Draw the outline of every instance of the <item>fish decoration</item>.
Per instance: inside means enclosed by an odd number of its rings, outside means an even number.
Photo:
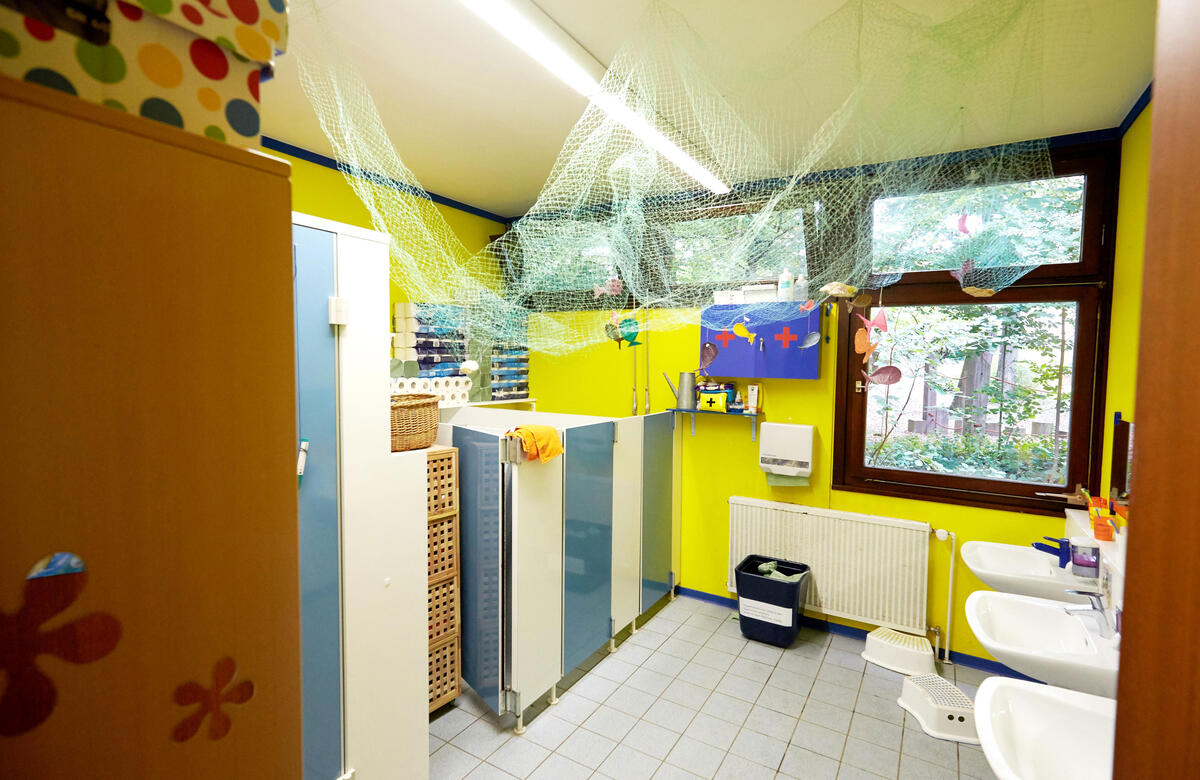
[[[854,296],[858,289],[855,286],[840,282],[831,282],[820,288],[820,292],[824,293],[830,297],[849,298]]]
[[[869,308],[873,302],[873,298],[871,294],[865,293],[857,296],[851,301],[851,305],[856,308]]]
[[[869,375],[864,370],[862,373],[869,383],[884,385],[890,385],[898,383],[902,377],[902,373],[900,369],[893,365],[887,365],[877,369]]]
[[[968,259],[964,261],[960,269],[950,271],[950,275],[958,281],[962,286],[965,277],[975,272],[975,265],[973,260],[968,258]]]
[[[751,333],[744,322],[738,322],[733,325],[732,330],[734,334],[742,338],[746,338],[749,344],[753,345],[756,337],[756,333]]]
[[[594,299],[598,299],[603,296],[619,296],[623,291],[623,283],[618,277],[614,276],[607,279],[603,284],[595,285],[593,289]]]
[[[972,259],[966,259],[958,270],[950,271],[950,275],[960,283],[960,286],[965,293],[974,297],[992,297],[997,291],[993,289],[974,286],[964,284],[965,278],[974,273],[977,269]]]
[[[870,356],[877,347],[879,343],[872,343],[870,339],[870,331],[867,329],[860,329],[855,332],[854,341],[855,349],[856,353],[863,355],[864,364],[868,360]]]
[[[818,344],[821,339],[821,335],[819,331],[813,331],[808,333],[801,343],[799,348],[802,350],[810,348]]]
[[[815,308],[816,304],[813,299],[808,299],[805,303],[801,304],[799,308],[802,313],[810,311]]]
[[[618,323],[618,318],[615,310],[611,313],[610,322],[605,324],[605,333],[607,338],[614,341],[618,344],[619,350],[623,339]]]
[[[885,333],[888,331],[888,328],[885,309],[881,307],[877,311],[873,318],[870,320],[860,314],[855,315],[860,319],[868,330],[875,328]]]
[[[637,320],[633,318],[625,318],[620,321],[619,326],[620,335],[631,347],[641,345],[637,340],[639,332],[639,324]]]
[[[974,297],[992,297],[996,292],[996,290],[989,288],[982,288],[971,286],[967,286],[962,288],[964,292]]]
[[[699,370],[707,374],[707,369],[714,361],[719,351],[716,345],[711,342],[705,342],[702,346],[700,354],[700,361]]]

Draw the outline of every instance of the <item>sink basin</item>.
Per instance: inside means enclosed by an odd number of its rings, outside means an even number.
[[[1048,554],[1029,547],[971,540],[961,547],[962,559],[975,576],[991,588],[1000,591],[1076,603],[1087,603],[1087,599],[1065,593],[1068,588],[1095,592],[1098,588],[1096,579],[1079,577],[1071,573],[1070,568],[1059,568],[1055,559]]]
[[[977,591],[969,596],[966,603],[967,621],[980,642],[998,660],[1021,673],[1048,683],[1101,696],[1115,696],[1119,658],[1119,635],[1106,639],[1100,637],[1098,614],[1068,614],[1064,609],[1077,606],[1069,603],[1007,593]]]
[[[1001,677],[989,677],[979,687],[975,702],[976,726],[982,749],[998,780],[1046,780],[1110,778],[1112,774],[1116,703],[1113,699],[1041,684]]]

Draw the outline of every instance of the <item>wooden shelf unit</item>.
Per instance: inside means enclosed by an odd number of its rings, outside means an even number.
[[[452,701],[461,694],[461,660],[459,546],[458,452],[454,447],[435,446],[427,449],[427,461],[429,652],[429,708],[431,712]]]

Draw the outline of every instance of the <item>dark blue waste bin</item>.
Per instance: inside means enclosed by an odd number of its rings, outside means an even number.
[[[742,633],[746,638],[788,648],[794,641],[799,629],[811,574],[810,567],[805,564],[756,555],[748,555],[735,569],[736,584],[738,595],[739,621]],[[777,561],[777,572],[786,575],[803,574],[797,582],[788,582],[757,573],[759,565],[770,561]]]

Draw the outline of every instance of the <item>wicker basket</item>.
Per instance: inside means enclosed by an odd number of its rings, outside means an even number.
[[[432,394],[391,395],[391,451],[395,452],[426,448],[433,444],[437,434],[438,425],[440,420],[438,406],[440,397]]]

